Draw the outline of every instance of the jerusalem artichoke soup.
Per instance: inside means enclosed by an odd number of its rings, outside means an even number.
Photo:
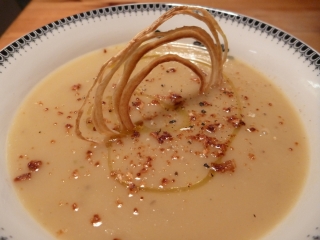
[[[128,44],[121,44],[94,51],[70,62],[49,75],[28,95],[17,112],[8,137],[8,160],[10,173],[21,202],[36,220],[57,239],[109,239],[113,240],[156,239],[256,239],[264,235],[279,223],[294,205],[301,191],[306,175],[309,157],[306,135],[295,109],[282,93],[264,75],[232,56],[227,56],[228,50],[226,39],[221,43],[214,37],[207,40],[202,30],[195,27],[185,27],[166,32],[156,31],[151,27]],[[180,7],[169,11],[160,21],[178,12],[201,18],[210,26],[211,35],[223,34],[216,22],[197,9]],[[193,37],[196,41],[194,45],[175,42],[182,37]],[[142,39],[141,45],[134,45]]]

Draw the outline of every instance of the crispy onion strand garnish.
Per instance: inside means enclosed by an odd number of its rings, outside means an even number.
[[[78,137],[84,140],[92,142],[98,142],[92,138],[85,137],[80,129],[80,123],[84,113],[84,109],[89,103],[90,99],[94,98],[92,106],[92,111],[91,116],[94,128],[100,134],[104,135],[106,139],[118,134],[132,131],[135,127],[130,118],[128,105],[131,97],[134,91],[147,74],[154,68],[161,63],[171,61],[176,61],[188,67],[199,77],[201,82],[199,92],[201,94],[209,91],[212,86],[216,86],[222,83],[223,79],[222,69],[227,57],[227,51],[222,52],[219,36],[222,38],[225,49],[228,49],[228,43],[225,35],[216,21],[207,10],[198,7],[186,6],[179,6],[171,9],[162,15],[148,27],[136,35],[128,44],[124,49],[104,63],[87,94],[84,102],[78,113],[75,130]],[[208,51],[211,63],[211,73],[207,83],[199,67],[194,64],[189,60],[173,54],[168,54],[160,57],[154,60],[131,78],[131,74],[142,57],[150,51],[160,46],[184,38],[192,38],[202,43]],[[104,93],[112,78],[122,65],[124,65],[122,76],[118,83],[113,95],[113,105],[115,114],[118,119],[120,126],[118,131],[109,128],[106,124],[103,113],[102,100]],[[210,34],[201,28],[194,26],[187,26],[164,32],[155,32],[159,26],[176,15],[180,14],[189,15],[205,23],[209,29]]]

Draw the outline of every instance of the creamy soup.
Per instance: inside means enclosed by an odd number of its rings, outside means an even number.
[[[75,120],[89,88],[101,65],[123,47],[120,45],[96,51],[72,61],[46,77],[23,102],[14,120],[8,139],[8,166],[18,195],[22,203],[35,219],[55,237],[61,239],[109,239],[113,240],[158,239],[256,239],[264,235],[283,219],[296,202],[303,185],[308,165],[308,152],[306,135],[295,110],[280,91],[263,75],[236,59],[229,57],[224,67],[224,82],[219,87],[213,87],[207,94],[199,94],[199,78],[190,70],[178,63],[172,62],[162,64],[153,70],[138,87],[131,98],[129,106],[132,121],[141,125],[133,132],[113,138],[108,142],[94,143],[79,139],[75,133]],[[138,64],[139,69],[154,57],[169,52],[175,52],[192,57],[202,70],[209,75],[206,52],[202,48],[173,44],[153,51]],[[116,73],[104,96],[103,107],[107,124],[117,130],[117,120],[113,112],[112,95],[120,73]],[[96,134],[88,119],[81,126],[85,136]],[[89,109],[83,114],[88,116]]]

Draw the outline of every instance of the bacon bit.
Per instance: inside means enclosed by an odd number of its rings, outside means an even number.
[[[152,164],[151,163],[153,159],[149,156],[147,157],[147,161],[145,165],[145,166],[150,167],[152,167]]]
[[[31,173],[29,172],[30,173],[26,173],[19,176],[14,179],[15,182],[23,181],[28,180],[32,179],[31,178]]]
[[[161,181],[162,186],[164,186],[168,184],[169,182],[170,181],[166,178],[163,178]]]
[[[253,132],[257,131],[257,129],[253,127],[251,127],[246,130],[249,132]]]
[[[153,160],[149,155],[147,158],[147,161],[143,163],[143,167],[136,175],[139,177],[144,173],[148,172],[148,169],[152,167],[152,160]],[[139,157],[141,157],[140,155]]]
[[[131,136],[132,139],[136,139],[136,138],[140,137],[140,133],[136,131],[133,131],[133,134]]]
[[[100,216],[98,214],[94,214],[92,220],[91,218],[91,223],[94,227],[98,227],[102,224]]]
[[[174,106],[178,106],[183,104],[184,103],[184,99],[180,95],[171,93],[169,97],[169,98],[174,105]]]
[[[166,140],[171,140],[174,138],[169,133],[165,131],[161,136],[160,133],[161,132],[154,132],[150,133],[151,136],[157,139],[160,144],[161,144]]]
[[[211,167],[214,171],[223,173],[227,171],[235,172],[234,171],[236,166],[234,160],[228,160],[222,163],[211,163]]]
[[[224,143],[226,144],[216,144],[216,146],[214,147],[219,148],[219,150],[216,154],[216,157],[219,157],[224,156],[224,155],[228,148],[228,144]]]
[[[141,106],[142,102],[139,98],[138,99],[137,97],[135,102],[132,102],[132,106],[137,107],[135,108],[139,108]]]
[[[81,88],[81,84],[77,84],[73,85],[71,89],[72,91],[76,91],[80,89]]]
[[[33,160],[29,162],[28,165],[28,169],[31,171],[38,171],[42,164],[42,161],[38,160]]]
[[[256,159],[254,154],[250,153],[248,155],[251,160],[255,160]]]
[[[91,150],[88,150],[86,153],[86,158],[89,159],[92,157],[93,153]]]
[[[237,128],[243,125],[245,125],[245,123],[240,119],[234,116],[232,116],[228,118],[227,121],[232,124],[235,128]]]
[[[169,69],[165,71],[168,73],[173,73],[177,71],[175,68],[169,68]]]
[[[160,102],[157,100],[155,99],[151,101],[151,105],[158,105]]]
[[[103,52],[106,53],[107,53],[107,49],[103,49]]]
[[[199,103],[199,106],[202,106],[200,107],[205,106],[211,106],[213,105],[205,101],[203,101]]]
[[[210,132],[211,133],[216,131],[216,129],[221,125],[218,123],[216,124],[211,124],[206,127],[206,131]]]
[[[270,106],[274,105],[272,103],[268,103],[269,107]]]
[[[131,193],[137,193],[139,190],[137,186],[133,183],[132,182],[128,184],[128,188]]]
[[[220,91],[225,94],[229,97],[233,97],[233,94],[235,94],[231,91],[229,91],[225,88],[221,88]]]
[[[72,206],[73,211],[78,211],[79,209],[78,205],[76,204],[78,203],[73,203]]]

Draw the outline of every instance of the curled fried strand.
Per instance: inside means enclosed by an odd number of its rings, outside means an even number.
[[[178,6],[171,9],[162,15],[148,27],[136,35],[128,44],[124,49],[114,56],[102,66],[92,86],[88,92],[84,102],[78,113],[76,121],[76,134],[79,138],[96,143],[94,139],[84,136],[80,128],[80,124],[84,114],[84,110],[90,102],[90,99],[94,98],[92,105],[92,121],[96,131],[107,138],[111,135],[131,130],[135,127],[130,118],[128,104],[135,89],[147,74],[155,67],[162,62],[175,61],[179,62],[186,66],[199,76],[201,82],[199,92],[203,93],[209,90],[213,86],[219,85],[223,80],[223,65],[227,57],[228,43],[225,35],[216,21],[207,10],[198,7],[188,6]],[[193,38],[201,42],[207,49],[210,57],[211,65],[211,72],[209,80],[206,82],[199,68],[187,60],[175,55],[169,54],[163,56],[153,61],[130,79],[132,73],[140,59],[150,51],[164,44],[178,40],[183,38]],[[120,125],[119,132],[109,128],[105,122],[102,105],[102,101],[104,93],[112,78],[122,65],[124,65],[123,74],[117,85],[116,89],[113,96],[113,104],[115,113]],[[156,29],[166,21],[179,14],[188,15],[197,19],[205,23],[209,29],[212,36],[204,30],[199,27],[191,26],[187,26],[164,32],[155,32]],[[222,52],[219,36],[222,38],[226,51]]]

